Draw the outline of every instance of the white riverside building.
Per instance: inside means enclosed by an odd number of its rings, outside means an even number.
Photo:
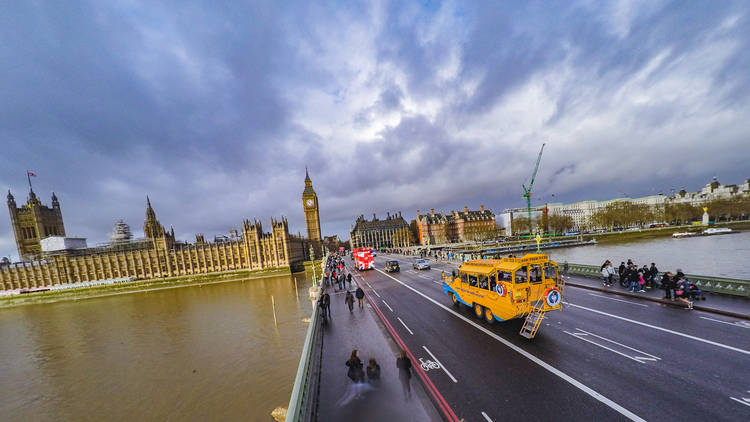
[[[700,206],[706,202],[719,199],[728,199],[741,195],[750,195],[750,179],[739,185],[722,185],[715,179],[706,185],[698,192],[687,192],[683,190],[671,196],[661,194],[637,198],[619,198],[602,201],[590,200],[567,204],[559,203],[551,203],[547,204],[549,215],[557,214],[570,216],[573,220],[574,230],[582,230],[586,228],[590,217],[596,212],[615,202],[627,202],[635,204],[643,204],[653,207],[661,206],[667,203],[689,203],[696,206]],[[518,216],[527,217],[527,212],[526,208],[505,209],[497,218],[500,227],[504,227],[507,233],[511,232],[511,220]],[[544,206],[532,207],[532,219],[540,215]]]

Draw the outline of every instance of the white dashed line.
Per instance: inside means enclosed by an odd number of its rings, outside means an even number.
[[[493,422],[491,418],[483,411],[481,413],[484,418],[489,422]]]
[[[387,304],[388,303],[384,301],[386,300],[382,300],[382,301],[388,309],[392,312],[394,312],[392,308]]]
[[[611,298],[606,296],[590,293],[588,293],[589,295],[607,299],[615,301],[617,301],[630,304],[644,307],[648,307],[648,305],[636,303],[629,301],[615,298]]]
[[[739,327],[742,328],[750,328],[750,324],[738,322],[731,322],[705,317],[699,317],[702,319],[708,320],[712,321],[726,324]]]
[[[424,350],[430,355],[433,359],[443,370],[451,379],[454,383],[457,383],[457,380],[453,376],[437,358],[431,353],[427,347],[423,345]]]
[[[399,321],[410,334],[412,335],[414,334],[409,328],[401,319],[402,318],[398,317],[397,318]]]
[[[372,288],[372,292],[377,296],[380,298],[381,296],[373,289]]]
[[[365,282],[368,286],[369,287],[372,289],[372,287],[369,282]]]

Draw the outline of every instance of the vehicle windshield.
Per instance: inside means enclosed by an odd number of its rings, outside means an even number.
[[[420,263],[424,263],[427,261],[423,259],[419,259],[415,262]]]
[[[398,265],[398,262],[396,261],[389,261],[388,260],[387,265]]]

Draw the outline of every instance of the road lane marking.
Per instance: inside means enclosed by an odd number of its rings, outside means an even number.
[[[409,328],[403,321],[400,317],[397,317],[397,318],[399,321],[404,327],[411,335],[415,335],[414,334]]]
[[[443,370],[450,378],[454,383],[458,383],[456,379],[446,368],[434,355],[427,347],[423,345],[424,350],[431,356],[434,360]]]
[[[484,418],[489,422],[493,422],[491,418],[483,411],[481,413]]]
[[[377,291],[371,288],[371,290],[374,294],[380,298],[382,297],[377,293]]]
[[[365,282],[368,286],[369,287],[372,289],[372,287],[369,282],[365,281]]]
[[[606,296],[590,293],[588,293],[589,295],[607,299],[626,303],[630,304],[644,307],[648,307],[648,305],[636,303],[629,301],[615,298],[611,298]]]
[[[566,331],[563,332],[579,339],[590,343],[602,348],[640,363],[644,363],[644,361],[652,361],[661,360],[661,358],[620,343],[578,328],[575,329],[580,332],[573,333]],[[632,356],[586,338],[586,336],[592,336],[611,343],[636,352],[645,355],[647,356]]]
[[[734,397],[730,397],[730,399],[750,407],[750,399],[746,398],[742,397],[744,398],[741,400]]]
[[[750,355],[750,351],[731,346],[705,339],[664,328],[638,321],[590,308],[570,303],[569,306],[578,308],[617,319],[658,330],[694,340],[712,345],[734,351],[745,354]]]
[[[478,329],[487,335],[493,338],[546,370],[562,379],[620,414],[633,421],[644,422],[646,421],[632,412],[565,373],[542,360],[518,346],[503,338],[472,320],[458,313],[452,309],[401,281],[390,275],[378,270],[378,271],[421,296],[439,307],[452,314],[456,317]]]
[[[382,301],[388,309],[392,312],[394,312],[392,308],[391,309],[390,305],[386,304],[388,303],[384,301],[386,300],[382,300]]]
[[[750,324],[743,322],[738,321],[734,322],[725,321],[706,317],[699,317],[702,319],[708,320],[712,321],[726,324],[742,328],[750,329]]]

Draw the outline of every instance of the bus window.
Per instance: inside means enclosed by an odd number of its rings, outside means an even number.
[[[510,272],[505,272],[499,271],[498,274],[498,280],[506,282],[510,282],[512,281],[512,277]]]
[[[491,274],[489,277],[489,286],[490,290],[494,291],[496,287],[496,278],[495,274]]]
[[[538,283],[542,281],[542,269],[540,265],[532,265],[530,268],[530,275],[529,273],[530,282],[534,283]]]
[[[514,274],[515,283],[525,283],[527,280],[526,272],[526,268],[525,267],[516,271]]]
[[[473,287],[477,287],[477,276],[475,275],[471,275],[471,273],[468,277],[469,281],[469,285]]]
[[[462,283],[467,283],[467,274],[465,273],[460,273],[460,278]]]
[[[545,274],[545,278],[550,279],[556,279],[557,277],[556,270],[556,266],[555,265],[550,263],[546,263],[544,269]]]
[[[479,288],[484,289],[488,289],[488,277],[485,275],[480,275],[479,278]]]

